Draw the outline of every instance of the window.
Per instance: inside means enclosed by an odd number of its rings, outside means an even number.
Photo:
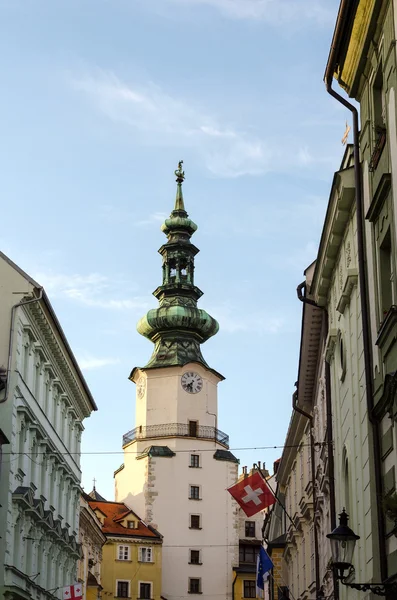
[[[189,593],[194,594],[200,594],[201,592],[201,579],[199,578],[189,578]]]
[[[256,584],[255,580],[244,580],[243,582],[244,598],[256,598]]]
[[[239,548],[239,559],[240,563],[245,563],[256,564],[257,558],[259,551],[259,547],[253,546],[247,546],[241,545]]]
[[[153,585],[149,582],[139,582],[139,599],[144,599],[146,600],[151,599],[151,585]]]
[[[278,586],[278,600],[289,600],[290,597],[289,592],[289,588],[286,586]]]
[[[193,529],[201,529],[201,520],[200,515],[190,515],[190,528]]]
[[[118,547],[118,560],[130,560],[130,550],[129,546],[121,545],[119,546]]]
[[[190,564],[201,564],[200,555],[200,550],[190,550]]]
[[[200,466],[200,456],[196,454],[192,454],[191,456],[190,454],[190,467],[195,468],[199,468]]]
[[[375,134],[386,127],[386,108],[383,79],[382,65],[380,65],[376,74],[373,86],[373,118],[374,122]]]
[[[152,548],[150,547],[140,547],[139,550],[139,561],[142,562],[153,562],[153,555]]]
[[[190,499],[199,500],[200,498],[200,487],[195,485],[191,485],[190,488]]]
[[[392,252],[391,241],[390,226],[385,235],[379,249],[380,284],[382,311],[383,317],[386,315],[393,303],[392,292],[392,282],[393,278],[392,261]]]
[[[198,429],[198,422],[196,421],[190,421],[188,422],[189,428],[189,436],[192,437],[197,437]]]
[[[135,527],[135,522],[131,520],[127,520],[127,528],[132,529],[136,528]]]
[[[127,581],[117,580],[116,585],[116,596],[120,598],[126,598],[130,597],[129,592],[129,581]]]
[[[245,524],[245,536],[248,537],[255,537],[255,522],[250,521],[246,521]]]

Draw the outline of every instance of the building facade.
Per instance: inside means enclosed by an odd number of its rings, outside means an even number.
[[[0,392],[0,419],[3,431],[10,443],[3,458],[0,491],[0,590],[6,598],[44,600],[60,595],[60,588],[75,582],[77,574],[77,562],[80,557],[78,541],[80,484],[80,444],[84,421],[96,406],[46,294],[39,285],[4,255],[0,252],[0,364],[6,374],[5,384]]]
[[[360,531],[354,559],[356,581],[368,581],[379,576],[379,567],[377,549],[376,520],[377,500],[373,483],[375,478],[375,466],[371,428],[366,401],[365,369],[362,343],[362,326],[360,296],[360,288],[358,280],[357,225],[355,194],[353,149],[348,145],[340,170],[335,175],[330,197],[311,290],[318,305],[325,307],[328,315],[328,333],[325,350],[325,355],[330,371],[330,391],[332,402],[335,475],[335,500],[338,513],[345,507],[350,517],[350,526],[355,531]],[[359,598],[359,593],[340,586],[340,597]]]
[[[81,546],[81,556],[78,567],[78,580],[84,584],[83,591],[83,600],[95,600],[100,597],[101,589],[102,591],[101,579],[102,548],[106,541],[106,538],[102,531],[102,525],[95,513],[90,506],[91,497],[83,492],[80,497],[79,530],[79,542]]]
[[[246,516],[243,510],[239,507],[237,510],[238,527],[239,549],[238,563],[233,567],[234,575],[233,586],[235,599],[244,598],[256,598],[256,573],[257,559],[260,547],[263,543],[263,535],[264,511],[261,511],[250,517]],[[247,467],[243,467],[243,472],[238,481],[247,476]],[[252,469],[249,474],[250,476],[257,469]]]
[[[207,364],[201,352],[201,344],[218,331],[218,323],[207,313],[196,306],[202,292],[194,283],[194,258],[198,250],[189,240],[197,228],[186,212],[182,192],[183,172],[180,164],[176,172],[177,192],[174,209],[162,227],[168,241],[159,250],[163,260],[163,283],[153,292],[160,304],[159,308],[150,311],[138,324],[138,331],[155,344],[153,355],[145,367],[133,369],[130,379],[136,384],[136,427],[123,437],[124,463],[115,473],[116,499],[127,504],[164,535],[162,593],[169,600],[177,600],[187,594],[199,594],[206,598],[216,600],[221,596],[232,598],[232,567],[238,563],[238,539],[237,506],[225,490],[237,481],[238,461],[229,450],[229,437],[218,429],[217,387],[224,377]]]
[[[360,108],[359,125],[352,131],[360,153],[356,157],[356,205],[363,218],[357,223],[363,231],[363,253],[358,258],[356,266],[363,279],[360,283],[364,289],[363,298],[367,299],[361,348],[366,361],[365,367],[366,415],[369,442],[373,448],[373,471],[370,476],[371,488],[358,489],[358,494],[364,491],[366,503],[370,494],[373,509],[365,516],[365,528],[362,527],[363,515],[353,528],[362,539],[370,528],[372,543],[367,545],[373,557],[373,567],[366,574],[367,580],[373,578],[376,582],[397,580],[397,540],[395,535],[397,523],[395,470],[397,461],[395,374],[397,369],[397,349],[396,342],[397,324],[395,304],[397,300],[396,275],[397,162],[396,47],[395,43],[397,12],[396,1],[357,0],[350,3],[341,3],[326,72],[326,83],[330,91],[333,76],[350,97],[359,102]],[[354,523],[356,511],[355,499],[357,486],[348,471],[350,465],[346,454],[347,463],[343,465],[343,475],[353,489],[350,493],[351,517]],[[340,90],[336,89],[336,98],[341,102]],[[354,561],[357,571],[357,559],[357,554]],[[363,465],[368,473],[369,466]]]
[[[122,503],[91,499],[89,504],[101,525],[106,542],[102,549],[103,557],[101,568],[101,597],[111,600],[115,598],[128,598],[132,600],[161,600],[162,546],[162,535],[152,527],[146,524],[126,505]]]

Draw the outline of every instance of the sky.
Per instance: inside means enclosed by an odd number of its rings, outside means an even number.
[[[151,293],[161,282],[161,258],[157,251],[165,239],[159,227],[172,209],[176,190],[174,171],[182,158],[186,176],[184,191],[186,210],[199,227],[192,241],[201,250],[196,259],[195,280],[204,293],[199,305],[218,320],[221,330],[202,347],[207,363],[227,378],[219,386],[219,428],[230,435],[230,446],[242,466],[261,460],[269,470],[281,453],[291,414],[291,399],[297,377],[302,306],[294,291],[316,254],[334,171],[338,170],[344,150],[341,141],[349,115],[325,90],[323,78],[339,3],[335,0],[24,0],[0,0],[0,134],[1,250],[45,287],[100,410],[84,422],[82,466],[84,490],[91,491],[94,476],[97,490],[110,501],[114,496],[113,472],[122,464],[122,435],[135,426],[135,386],[127,379],[131,369],[149,361],[153,345],[136,332],[136,321],[157,303]]]

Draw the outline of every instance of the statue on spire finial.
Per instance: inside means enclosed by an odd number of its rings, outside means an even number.
[[[178,164],[178,168],[175,171],[176,180],[178,184],[182,184],[185,178],[185,174],[182,167],[183,164],[183,160],[180,160]]]

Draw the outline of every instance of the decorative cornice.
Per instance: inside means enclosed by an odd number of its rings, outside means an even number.
[[[358,268],[348,268],[347,273],[345,281],[339,301],[335,309],[342,314],[344,313],[346,307],[350,302],[351,295],[354,288],[358,282]]]
[[[85,394],[83,394],[77,379],[69,365],[64,353],[57,339],[53,329],[44,311],[39,302],[35,302],[27,305],[24,309],[30,316],[34,322],[39,337],[43,337],[46,343],[47,347],[52,359],[53,370],[57,371],[60,380],[66,383],[68,390],[68,394],[70,401],[74,401],[77,410],[81,419],[90,415],[91,411],[91,406],[89,401]]]
[[[337,330],[335,329],[330,329],[327,338],[325,346],[325,358],[326,362],[330,363],[334,355],[337,339]]]
[[[346,167],[335,173],[328,204],[327,212],[323,229],[320,244],[312,286],[312,291],[319,306],[326,306],[327,302],[333,274],[346,227],[350,218],[351,210],[354,200],[355,193],[354,178],[354,167]]]
[[[25,487],[18,487],[12,495],[13,502],[17,504],[24,513],[28,514],[33,521],[40,525],[47,535],[54,537],[58,543],[63,545],[67,550],[71,557],[80,558],[80,547],[74,535],[70,535],[67,528],[62,528],[60,519],[54,520],[51,511],[45,510],[43,498],[35,499],[33,489]]]

